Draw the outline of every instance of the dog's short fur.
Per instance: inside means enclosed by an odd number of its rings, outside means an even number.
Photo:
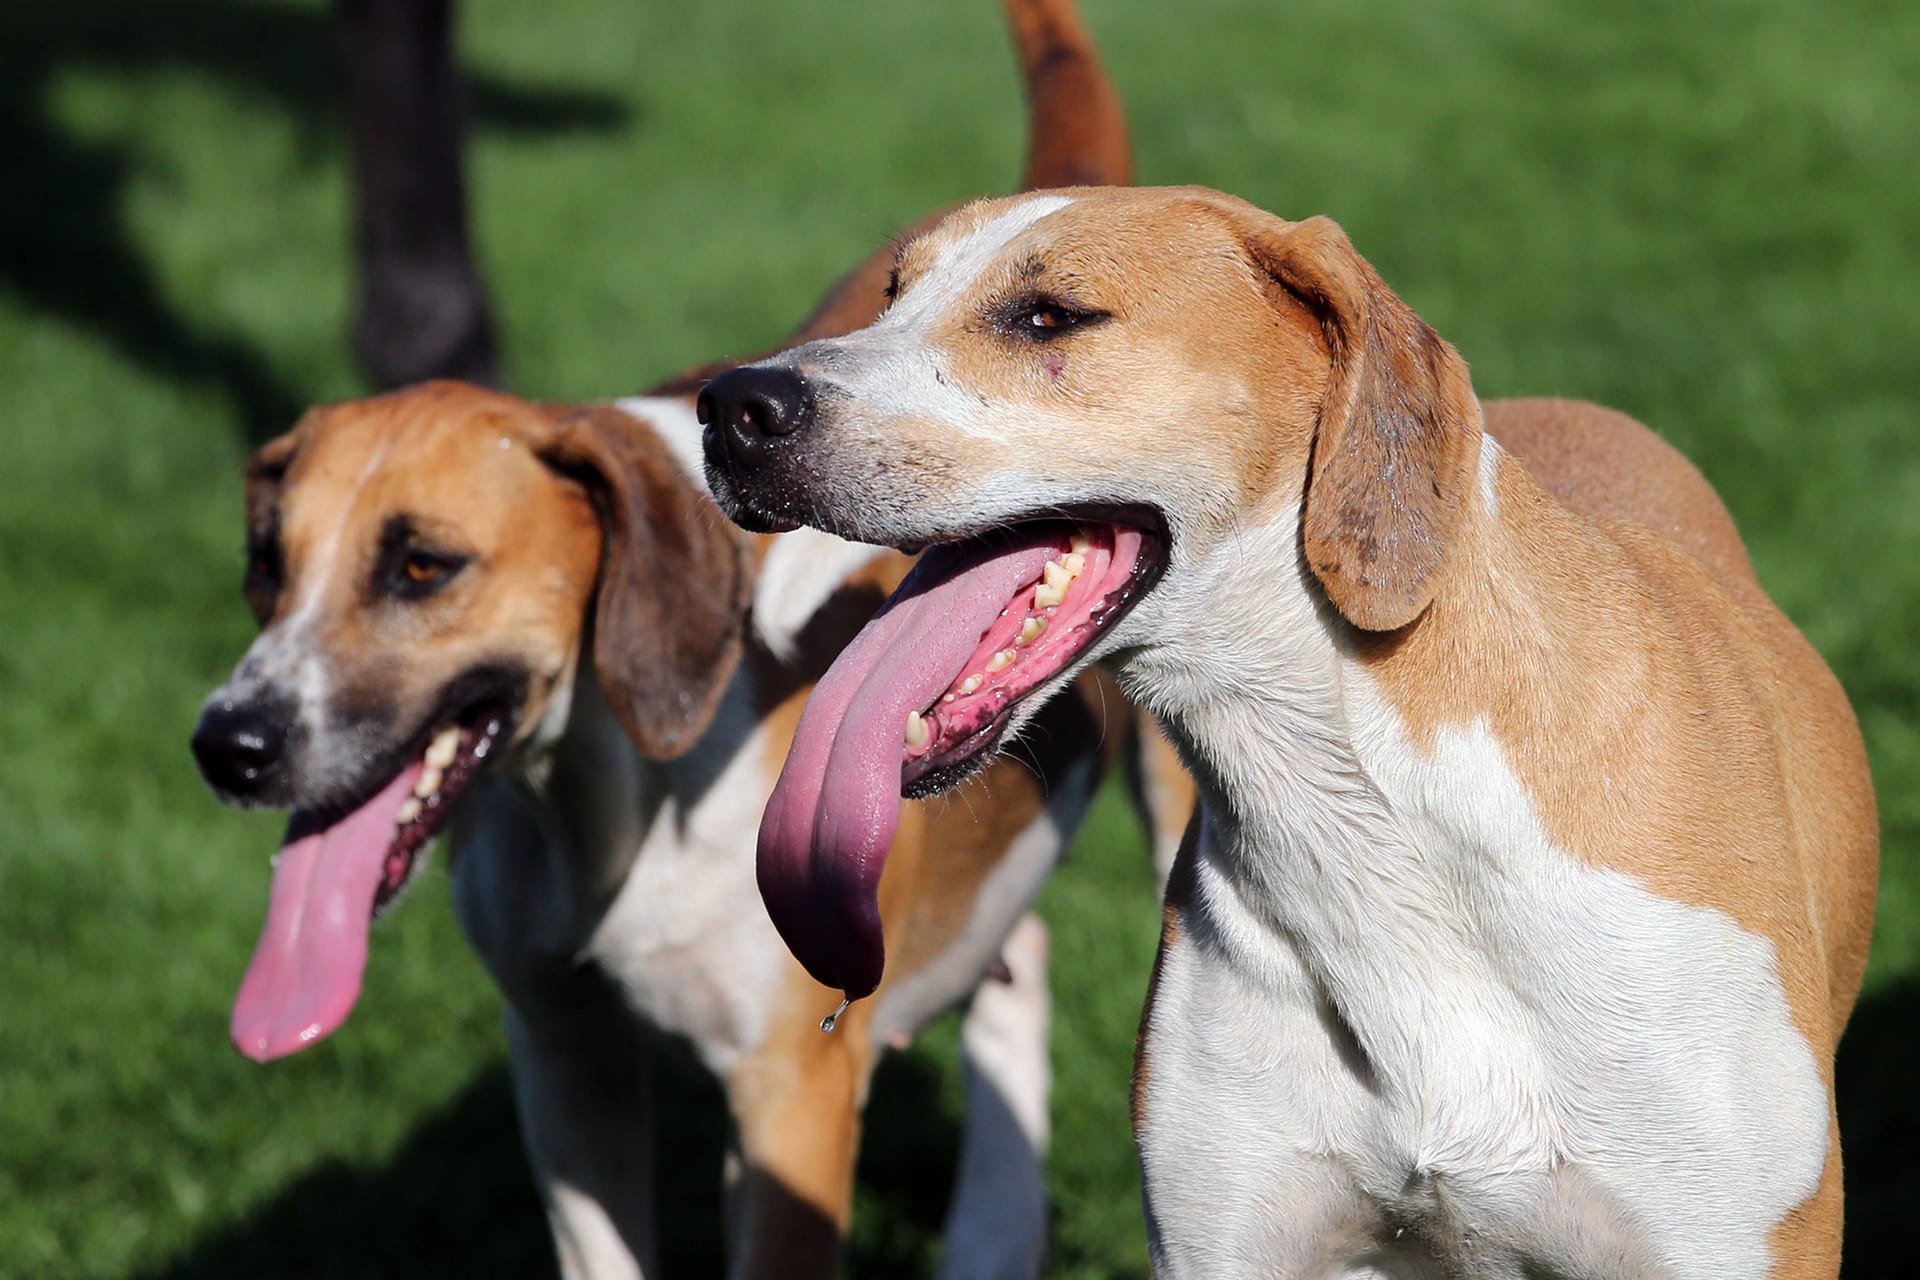
[[[1063,700],[1047,744],[994,770],[965,796],[915,808],[881,890],[881,912],[899,943],[877,996],[848,1010],[831,1036],[817,1026],[835,1004],[783,951],[754,888],[754,826],[812,681],[906,569],[907,558],[812,532],[750,539],[728,525],[699,486],[690,374],[650,397],[591,407],[548,406],[444,381],[313,411],[248,467],[249,598],[264,629],[233,677],[211,697],[197,746],[228,799],[327,813],[360,801],[475,704],[503,725],[495,756],[453,816],[453,883],[462,924],[504,991],[521,1121],[567,1276],[653,1274],[652,1125],[645,1059],[661,1039],[682,1044],[723,1083],[736,1130],[728,1167],[731,1274],[782,1278],[831,1274],[848,1219],[861,1104],[879,1051],[906,1041],[935,1013],[973,997],[962,1038],[968,1071],[968,1126],[949,1226],[948,1275],[1035,1275],[1046,1237],[1042,1175],[1048,1078],[1044,930],[1023,913],[1085,808],[1103,763],[1099,701]],[[1005,0],[1032,97],[1030,181],[1126,181],[1128,152],[1118,105],[1068,0]],[[801,331],[802,340],[855,329],[883,306],[890,253],[852,272]],[[258,733],[278,735],[274,761],[260,764]],[[258,1057],[292,1050],[245,1044]]]
[[[1606,409],[1554,400],[1480,404],[1461,358],[1392,293],[1329,220],[1289,223],[1210,190],[1056,191],[970,205],[901,251],[894,308],[864,332],[791,350],[770,363],[805,379],[818,411],[720,488],[728,509],[804,520],[848,537],[906,545],[948,540],[1085,504],[1134,504],[1163,518],[1170,558],[1162,580],[1091,652],[1162,719],[1201,786],[1202,814],[1176,867],[1136,1073],[1136,1117],[1156,1273],[1173,1276],[1833,1277],[1838,1266],[1842,1199],[1832,1054],[1860,983],[1872,915],[1878,836],[1869,776],[1855,720],[1833,675],[1760,590],[1729,516],[1698,471],[1643,427]]]

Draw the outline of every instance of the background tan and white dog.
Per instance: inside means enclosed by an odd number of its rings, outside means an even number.
[[[1046,192],[968,206],[901,251],[892,310],[862,333],[800,347],[707,388],[709,475],[729,512],[928,550],[911,585],[847,651],[811,702],[761,837],[776,918],[844,911],[840,875],[882,775],[912,787],[964,775],[1083,663],[1102,659],[1162,719],[1201,784],[1202,812],[1176,869],[1136,1067],[1136,1120],[1156,1271],[1174,1276],[1832,1277],[1838,1269],[1842,1193],[1831,1062],[1866,960],[1878,855],[1875,808],[1856,722],[1835,679],[1759,588],[1729,516],[1699,473],[1643,427],[1605,409],[1555,400],[1480,404],[1461,358],[1394,296],[1331,221],[1287,222],[1213,191]],[[837,746],[877,714],[892,736],[857,760]],[[995,664],[1008,625],[1047,638]],[[802,951],[815,973],[835,981],[840,955]],[[849,683],[899,696],[825,693]],[[770,432],[767,400],[793,408]]]
[[[454,891],[462,924],[504,991],[522,1128],[568,1276],[651,1274],[654,1233],[647,1052],[662,1037],[684,1043],[723,1084],[736,1128],[729,1168],[730,1261],[735,1276],[830,1275],[848,1219],[861,1106],[877,1054],[972,995],[963,1034],[970,1102],[945,1266],[949,1275],[1034,1275],[1042,1258],[1048,1065],[1044,930],[1023,913],[1085,809],[1102,766],[1100,707],[1063,699],[1046,744],[991,771],[965,800],[909,813],[874,912],[901,944],[875,999],[848,1012],[834,1036],[818,1028],[836,1002],[793,964],[759,904],[753,857],[756,824],[810,685],[906,570],[906,557],[810,531],[750,539],[724,521],[701,488],[690,374],[648,397],[583,408],[541,405],[453,382],[315,409],[249,464],[247,596],[264,629],[230,679],[208,699],[193,745],[209,782],[230,802],[293,809],[262,936],[233,1010],[235,1044],[262,1061],[302,1049],[337,1028],[358,997],[370,924],[418,871],[427,842],[452,815]],[[1129,161],[1121,112],[1069,0],[1005,0],[1031,98],[1029,183],[1126,181]],[[850,274],[795,340],[848,332],[882,308],[890,253]],[[981,983],[1003,955],[1005,978]]]

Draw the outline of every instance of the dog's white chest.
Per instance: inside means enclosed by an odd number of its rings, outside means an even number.
[[[1794,1030],[1770,945],[1717,912],[1661,899],[1627,876],[1586,867],[1552,847],[1492,738],[1482,730],[1444,733],[1431,759],[1412,752],[1362,688],[1354,704],[1368,789],[1394,817],[1392,831],[1348,816],[1264,833],[1241,827],[1235,850],[1204,846],[1179,942],[1167,953],[1152,1013],[1143,1157],[1164,1266],[1173,1275],[1245,1274],[1250,1265],[1298,1276],[1450,1273],[1713,1277],[1768,1275],[1770,1230],[1819,1183],[1829,1131],[1825,1095],[1811,1051]],[[1303,780],[1303,792],[1269,810],[1298,816],[1319,780]]]
[[[666,806],[658,813],[617,895],[594,930],[582,957],[596,962],[621,988],[632,1006],[651,1023],[696,1045],[711,1069],[724,1076],[735,1056],[760,1044],[768,1014],[791,967],[784,948],[758,901],[753,853],[761,800],[771,784],[770,753],[763,728],[743,722],[736,737],[721,720],[750,716],[743,689],[736,686],[722,704],[712,738],[728,745],[703,793],[690,807]]]

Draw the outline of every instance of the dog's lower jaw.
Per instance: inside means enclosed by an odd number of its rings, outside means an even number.
[[[776,517],[747,500],[732,463],[723,446],[717,442],[716,433],[710,428],[703,433],[704,470],[708,490],[715,503],[726,517],[745,531],[756,534],[773,534],[789,532],[802,526],[800,521]]]

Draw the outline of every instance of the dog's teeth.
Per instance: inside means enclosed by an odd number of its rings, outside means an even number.
[[[434,795],[440,787],[444,779],[444,771],[440,768],[428,765],[422,771],[413,789],[414,796],[425,799]]]
[[[907,715],[905,725],[905,741],[908,746],[916,749],[924,746],[931,740],[931,732],[927,722],[917,711],[910,711]]]
[[[958,692],[962,695],[968,695],[977,691],[984,682],[984,677],[977,673],[967,677],[958,687]]]
[[[424,763],[429,767],[444,770],[454,762],[458,748],[460,732],[457,728],[449,727],[435,737],[425,752]]]
[[[422,801],[417,797],[409,796],[401,805],[396,812],[395,819],[396,825],[401,826],[409,825],[418,819],[423,809]]]
[[[1044,566],[1042,581],[1035,589],[1034,604],[1036,608],[1055,607],[1063,602],[1074,575],[1062,563],[1050,561]]]
[[[1075,554],[1083,556],[1092,550],[1092,541],[1083,534],[1074,534],[1070,540],[1070,551]]]
[[[1018,655],[1015,649],[1003,649],[995,653],[986,664],[986,671],[990,673],[1001,671],[1010,665]]]
[[[1047,625],[1046,619],[1036,616],[1030,616],[1024,621],[1018,636],[1018,643],[1022,645],[1030,644],[1043,633]]]
[[[1062,558],[1061,564],[1067,571],[1070,578],[1076,578],[1085,568],[1085,556],[1077,551]]]

